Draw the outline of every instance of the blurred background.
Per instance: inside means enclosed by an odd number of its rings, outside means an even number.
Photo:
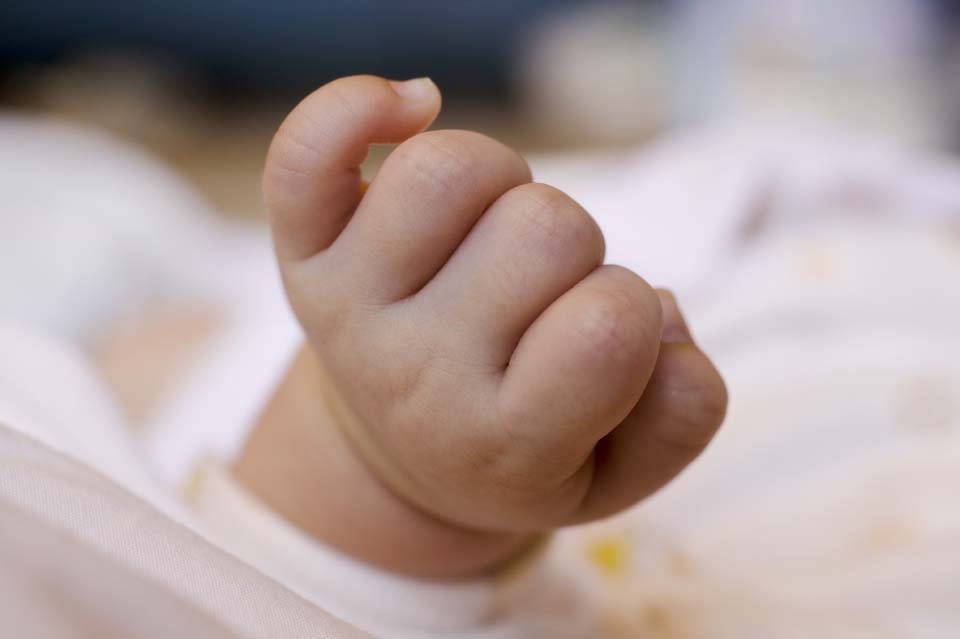
[[[430,75],[442,87],[446,101],[440,126],[475,128],[529,151],[635,144],[667,128],[720,117],[820,118],[842,126],[938,146],[952,146],[957,138],[956,93],[944,79],[957,77],[956,3],[937,0],[786,0],[774,3],[752,0],[639,0],[632,2],[593,2],[582,0],[493,0],[485,2],[372,1],[199,3],[177,0],[164,3],[9,1],[0,5],[0,106],[50,113],[99,126],[146,145],[180,169],[221,210],[248,217],[258,212],[257,177],[264,149],[277,122],[306,92],[339,75],[370,72],[396,78]]]

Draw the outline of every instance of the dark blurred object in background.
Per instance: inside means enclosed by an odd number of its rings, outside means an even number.
[[[490,0],[475,2],[358,0],[334,2],[197,2],[177,0],[162,2],[60,2],[52,0],[7,0],[0,4],[0,63],[6,68],[26,62],[50,62],[87,50],[109,49],[179,59],[216,87],[227,92],[263,92],[299,95],[338,75],[368,72],[397,78],[430,75],[449,92],[505,92],[519,35],[545,15],[575,5],[591,4],[582,0]]]
[[[363,0],[335,2],[211,3],[176,0],[160,3],[106,1],[93,3],[46,0],[8,0],[0,3],[0,108],[46,114],[101,128],[145,146],[181,171],[221,210],[248,216],[260,213],[258,186],[264,151],[279,121],[299,99],[325,82],[342,75],[370,73],[396,78],[431,76],[444,91],[444,108],[438,127],[471,128],[503,140],[525,151],[604,142],[632,143],[651,127],[632,127],[634,105],[646,101],[647,81],[608,82],[631,75],[634,53],[627,40],[643,16],[635,9],[656,5],[657,1],[503,0],[472,2]],[[552,68],[546,83],[523,86],[527,59],[542,59],[531,47],[557,38],[538,38],[544,27],[570,16],[585,16],[587,29],[572,32],[567,49],[546,62]],[[581,91],[598,84],[622,87],[629,100],[616,99],[616,118],[601,112],[599,121],[620,123],[597,137],[590,97]],[[614,49],[589,45],[609,41],[607,27],[590,30],[597,16],[621,15],[609,7],[624,7],[631,20]],[[544,104],[566,109],[562,118],[536,107]],[[374,167],[385,151],[374,148],[370,162]],[[572,56],[582,58],[575,69],[568,68]],[[613,69],[611,53],[624,61]],[[607,74],[593,74],[597,66],[607,67]]]

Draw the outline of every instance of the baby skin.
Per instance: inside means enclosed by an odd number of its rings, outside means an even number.
[[[264,188],[279,266],[289,301],[308,339],[232,470],[250,492],[307,534],[361,561],[410,576],[453,579],[490,571],[525,551],[544,531],[607,517],[636,503],[667,483],[705,448],[724,418],[727,400],[723,379],[693,341],[673,297],[625,268],[604,264],[604,239],[596,223],[574,200],[553,187],[533,182],[529,168],[517,153],[490,138],[469,131],[423,131],[438,114],[441,98],[436,86],[426,78],[397,83],[366,75],[336,80],[311,94],[287,117],[274,138],[265,167]],[[399,143],[365,190],[359,167],[373,143]]]

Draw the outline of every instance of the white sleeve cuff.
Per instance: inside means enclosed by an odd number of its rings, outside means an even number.
[[[379,570],[348,557],[318,542],[270,510],[240,487],[221,464],[209,461],[198,469],[188,487],[188,498],[194,505],[207,533],[217,542],[308,600],[351,623],[379,636],[456,637],[513,637],[522,635],[510,620],[498,582],[493,579],[433,582],[403,577]]]

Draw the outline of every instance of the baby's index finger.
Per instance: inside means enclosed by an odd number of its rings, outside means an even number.
[[[286,260],[303,260],[327,248],[336,238],[354,211],[362,194],[360,167],[371,144],[401,142],[426,128],[439,113],[441,99],[438,88],[426,77],[398,83],[373,76],[354,76],[336,80],[322,87],[303,100],[287,117],[275,135],[268,154],[263,181],[265,203],[270,214],[276,248],[280,258]]]

